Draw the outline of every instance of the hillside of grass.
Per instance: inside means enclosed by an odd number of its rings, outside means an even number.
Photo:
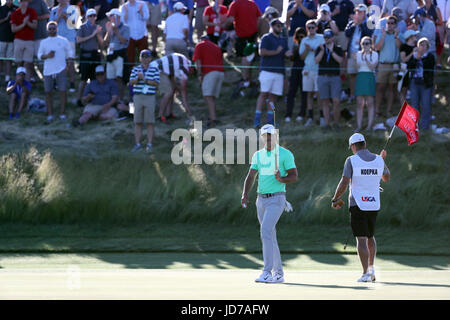
[[[45,125],[45,114],[26,113],[19,121],[7,121],[7,97],[2,90],[0,98],[4,105],[0,110],[0,223],[74,224],[79,223],[134,224],[157,223],[224,223],[234,225],[255,223],[255,208],[252,204],[245,210],[240,207],[240,198],[248,164],[218,165],[173,164],[170,155],[175,143],[169,139],[176,128],[190,128],[177,99],[174,112],[179,117],[168,125],[157,122],[153,154],[130,154],[133,143],[133,124],[131,120],[100,122],[91,122],[81,128],[71,128],[68,122],[57,121]],[[450,227],[450,203],[448,195],[450,158],[449,146],[450,134],[422,133],[417,144],[409,147],[403,133],[397,130],[388,146],[387,163],[391,171],[391,182],[382,184],[382,207],[378,222],[381,226],[444,229]],[[298,225],[332,225],[348,223],[342,216],[346,209],[337,212],[330,209],[330,201],[342,173],[344,161],[350,154],[347,141],[355,126],[355,119],[342,120],[340,130],[324,132],[318,125],[308,128],[294,122],[287,124],[283,122],[284,108],[283,98],[278,100],[277,121],[280,125],[281,144],[294,153],[299,173],[299,181],[288,186],[288,199],[294,206],[294,213],[284,216],[285,221],[294,228]],[[234,100],[231,95],[240,74],[235,69],[229,68],[216,111],[220,122],[217,128],[224,133],[226,129],[251,128],[257,98],[245,96]],[[448,71],[443,71],[438,74],[433,114],[438,127],[450,127]],[[201,95],[199,83],[193,76],[189,82],[189,102],[198,120],[207,121],[207,107]],[[379,153],[390,131],[364,132],[367,138],[369,151]],[[82,109],[75,106],[76,94],[69,95],[68,113],[69,119],[80,116]],[[33,92],[34,96],[44,99],[42,85],[38,83]],[[343,101],[342,106],[354,111],[356,106]],[[400,110],[400,101],[395,101],[394,113]],[[318,120],[318,107],[315,101],[315,116]],[[230,67],[238,61],[226,60]],[[255,186],[251,196],[252,202],[255,198]]]

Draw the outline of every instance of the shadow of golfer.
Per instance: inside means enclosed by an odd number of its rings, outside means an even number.
[[[291,286],[310,287],[314,288],[333,289],[344,289],[363,290],[374,290],[374,288],[369,286],[350,286],[330,285],[322,285],[316,284],[296,283],[290,283],[286,282],[282,284],[284,285]]]
[[[413,286],[422,287],[443,288],[450,288],[450,285],[440,284],[436,284],[418,283],[412,283],[394,282],[376,282],[379,284],[395,286],[408,286],[415,287]]]

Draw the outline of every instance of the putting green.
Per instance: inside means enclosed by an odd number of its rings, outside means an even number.
[[[358,257],[354,255],[320,254],[282,255],[285,266],[285,284],[260,284],[253,282],[259,275],[262,264],[261,256],[256,254],[186,253],[131,253],[129,254],[98,254],[0,255],[0,282],[2,286],[0,293],[0,299],[161,299],[165,300],[180,299],[239,299],[279,299],[283,300],[300,299],[450,299],[450,258],[439,256],[379,256],[376,261],[377,283],[357,283],[356,280],[361,274]]]

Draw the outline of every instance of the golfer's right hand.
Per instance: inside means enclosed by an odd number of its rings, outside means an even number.
[[[386,150],[383,149],[380,153],[380,155],[384,160],[386,158],[387,154]]]
[[[244,208],[246,208],[248,203],[248,196],[246,195],[242,195],[241,202],[241,206]]]

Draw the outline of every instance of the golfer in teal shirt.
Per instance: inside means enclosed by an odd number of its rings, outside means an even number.
[[[267,124],[261,128],[260,133],[265,143],[264,148],[258,151],[253,155],[250,169],[244,183],[244,187],[241,201],[241,205],[245,208],[248,203],[248,195],[254,183],[257,173],[258,175],[258,195],[256,203],[262,243],[263,247],[264,268],[260,277],[255,280],[256,282],[275,283],[284,282],[284,274],[282,266],[281,258],[276,236],[276,225],[284,209],[291,206],[286,202],[286,183],[296,182],[298,176],[293,154],[288,150],[282,147],[277,144],[277,134],[273,125]]]

